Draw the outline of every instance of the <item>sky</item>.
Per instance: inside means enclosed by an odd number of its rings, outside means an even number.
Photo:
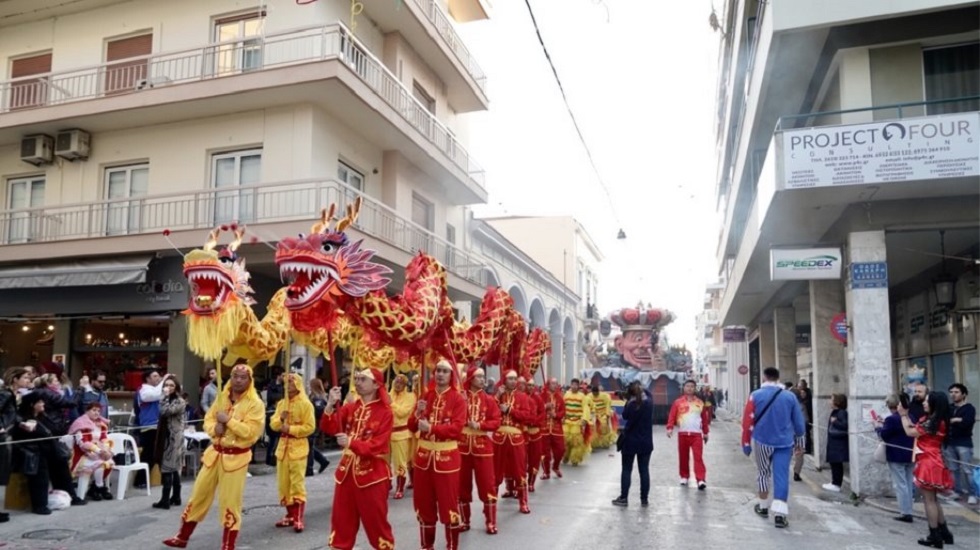
[[[695,316],[702,310],[706,282],[717,279],[716,247],[719,223],[715,208],[716,165],[714,123],[719,36],[708,25],[712,1],[657,2],[646,0],[529,0],[542,35],[599,172],[609,192],[608,197],[587,159],[536,35],[524,0],[494,0],[490,20],[459,25],[460,35],[488,77],[489,112],[469,115],[469,150],[487,170],[488,204],[474,208],[476,215],[572,215],[584,225],[604,255],[599,274],[598,303],[602,314],[642,302],[672,310],[678,319],[664,331],[671,342],[696,349]],[[626,232],[626,240],[616,239],[620,227]]]

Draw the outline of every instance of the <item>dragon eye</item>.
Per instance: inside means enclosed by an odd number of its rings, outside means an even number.
[[[323,252],[330,254],[335,253],[339,249],[339,245],[335,243],[327,241],[324,241],[321,246]]]
[[[225,265],[231,265],[235,262],[234,258],[227,256],[223,256],[219,258],[220,262]]]

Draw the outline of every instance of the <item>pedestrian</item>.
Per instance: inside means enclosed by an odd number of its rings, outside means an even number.
[[[918,423],[918,420],[925,414],[924,409],[924,404],[929,391],[929,387],[920,382],[916,382],[913,386],[913,393],[911,402],[908,409],[909,417],[913,425]]]
[[[208,369],[208,381],[202,391],[200,403],[202,412],[205,415],[216,400],[218,391],[217,386],[217,371],[214,367]]]
[[[891,395],[886,398],[885,403],[891,414],[883,419],[878,419],[876,430],[879,436],[886,446],[885,451],[886,458],[899,507],[900,515],[893,518],[898,521],[909,523],[913,523],[913,501],[914,483],[912,454],[913,438],[909,437],[902,426],[901,416],[898,412],[900,398],[896,395]]]
[[[409,418],[409,430],[418,433],[418,445],[414,459],[414,477],[413,502],[419,523],[421,548],[430,550],[434,548],[437,519],[444,524],[447,549],[454,550],[458,548],[460,522],[459,509],[459,475],[461,460],[458,445],[467,416],[465,397],[460,394],[456,367],[446,360],[441,360],[436,364],[430,386],[423,399],[418,401],[415,414]],[[522,464],[519,476],[521,480],[525,479],[526,464]]]
[[[680,486],[688,486],[690,474],[689,464],[692,453],[694,458],[694,471],[698,489],[702,491],[706,489],[706,470],[703,458],[703,445],[707,444],[711,417],[711,408],[701,399],[695,395],[697,383],[693,380],[687,380],[683,385],[683,395],[674,401],[669,412],[666,428],[668,438],[672,438],[676,425],[678,432],[678,441]]]
[[[808,386],[807,379],[799,379],[798,386],[803,404],[805,416],[804,417],[806,424],[806,444],[804,450],[805,454],[813,454],[813,440],[812,436],[813,420],[813,398],[812,391]]]
[[[796,482],[803,482],[801,475],[804,463],[805,447],[803,451],[794,448],[793,459],[793,480]],[[801,413],[806,420],[807,414],[804,401],[805,389],[798,386],[797,387],[791,388],[791,390],[797,398]],[[807,432],[809,435],[809,428],[807,428]]]
[[[161,500],[151,506],[155,508],[168,509],[171,505],[181,506],[181,481],[180,476],[184,455],[185,444],[184,431],[186,424],[187,401],[181,396],[181,385],[175,376],[167,374],[161,383],[162,397],[159,403],[159,417],[154,448],[156,455],[155,460],[160,466],[162,485]]]
[[[415,446],[415,437],[408,427],[409,418],[416,410],[417,398],[414,392],[408,390],[408,377],[403,374],[397,374],[392,382],[391,407],[393,418],[393,427],[391,435],[391,466],[396,478],[396,486],[393,499],[403,499],[406,486],[406,480],[411,470],[411,462],[414,456]]]
[[[198,523],[206,517],[217,491],[219,514],[223,529],[221,550],[234,550],[241,526],[243,494],[252,447],[261,435],[265,416],[263,403],[255,389],[252,368],[243,362],[232,367],[230,381],[222,390],[204,420],[204,429],[214,442],[205,451],[201,460],[202,466],[193,487],[190,499],[183,512],[178,534],[162,542],[166,547],[185,548]]]
[[[832,408],[828,419],[826,456],[826,460],[831,467],[831,482],[822,485],[823,490],[840,493],[843,480],[844,463],[849,462],[849,449],[848,432],[849,426],[847,408],[847,396],[835,393],[830,398]]]
[[[304,518],[306,499],[305,475],[309,452],[309,437],[314,431],[314,408],[304,390],[302,375],[291,373],[284,377],[286,396],[278,402],[270,421],[271,429],[279,434],[278,443],[275,451],[279,501],[286,509],[286,514],[282,519],[275,523],[276,527],[292,527],[299,534],[305,527]]]
[[[316,473],[321,473],[329,466],[330,462],[317,447],[316,443],[322,433],[319,426],[328,401],[328,397],[323,385],[322,379],[314,378],[310,382],[310,391],[309,398],[313,406],[314,412],[314,433],[309,436],[309,444],[310,452],[308,456],[305,475],[308,477],[314,476],[313,466],[314,460],[318,465],[318,469]]]
[[[759,389],[753,391],[744,407],[742,425],[742,448],[745,455],[750,456],[754,450],[758,474],[758,501],[753,507],[757,515],[768,519],[770,506],[774,514],[774,523],[777,528],[786,528],[789,524],[788,519],[789,473],[791,456],[795,445],[798,452],[805,447],[805,424],[795,396],[786,390],[779,382],[779,370],[769,366],[763,371],[764,381]],[[770,489],[770,477],[773,496],[771,506],[767,505]]]
[[[498,532],[496,519],[497,493],[494,470],[494,445],[487,432],[495,432],[500,425],[501,415],[496,400],[484,392],[485,370],[474,366],[469,368],[463,381],[467,415],[466,424],[463,429],[461,443],[460,499],[461,531],[468,531],[470,527],[472,488],[475,480],[479,499],[483,504],[486,532],[493,535]]]
[[[138,443],[141,450],[141,458],[145,457],[151,471],[156,464],[155,459],[156,455],[155,450],[156,437],[159,420],[159,403],[162,398],[161,376],[158,370],[151,368],[143,371],[142,376],[143,383],[136,395],[135,409],[137,424],[140,428],[138,435]],[[147,487],[150,481],[141,469],[136,475],[134,485],[143,488]]]
[[[626,425],[623,429],[621,450],[621,488],[619,497],[611,501],[614,506],[628,507],[628,496],[631,485],[633,465],[636,461],[640,479],[640,502],[642,507],[647,507],[650,487],[649,464],[653,449],[653,410],[652,397],[638,381],[633,381],[627,388],[627,400],[623,409],[623,417]]]
[[[976,418],[976,408],[967,401],[968,390],[964,384],[954,383],[948,389],[952,406],[949,423],[949,432],[944,443],[943,449],[947,465],[953,473],[955,489],[956,493],[968,497],[968,504],[973,505],[977,504],[977,495],[972,480],[974,467],[972,463],[974,451],[972,436]]]
[[[100,370],[96,370],[91,376],[89,385],[81,392],[79,412],[84,412],[90,402],[98,402],[100,406],[100,413],[102,418],[109,419],[108,408],[109,406],[108,397],[105,391],[105,386],[107,378],[106,373]]]
[[[266,433],[268,437],[268,443],[266,449],[265,463],[269,466],[276,466],[276,451],[278,444],[279,434],[276,430],[272,429],[271,420],[273,413],[281,399],[285,396],[284,375],[284,371],[282,367],[273,365],[270,369],[272,375],[272,379],[268,384],[266,390]]]
[[[915,438],[914,465],[915,484],[919,489],[922,495],[929,528],[929,535],[925,538],[917,540],[920,545],[941,548],[946,544],[954,544],[954,539],[947,526],[945,517],[937,494],[953,489],[954,484],[951,473],[944,463],[941,448],[948,430],[949,403],[946,395],[940,392],[929,392],[922,401],[923,414],[917,423],[913,424],[910,417],[910,411],[900,404],[897,410],[901,416],[903,428],[908,436]]]
[[[387,496],[391,486],[388,460],[393,422],[390,399],[385,389],[383,375],[379,369],[370,368],[358,372],[354,378],[354,388],[359,398],[337,408],[344,396],[341,387],[331,388],[328,403],[320,427],[324,433],[335,436],[344,453],[334,475],[335,482],[328,547],[343,550],[351,550],[354,546],[359,525],[363,525],[369,542],[374,549],[390,549],[396,547],[388,517]]]
[[[565,441],[563,427],[565,412],[565,404],[560,386],[556,378],[551,378],[545,391],[545,403],[546,417],[544,441],[543,473],[542,480],[550,479],[552,470],[557,478],[562,478],[562,473],[560,467],[565,451]]]

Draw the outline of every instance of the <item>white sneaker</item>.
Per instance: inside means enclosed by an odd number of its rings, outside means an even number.
[[[978,502],[977,497],[970,495],[967,501],[967,503],[970,505],[976,505]]]
[[[841,490],[840,486],[835,485],[831,483],[827,483],[822,485],[822,488],[825,490],[838,493],[842,491]]]
[[[689,482],[690,481],[686,478],[681,478],[680,481],[680,485],[683,486],[688,486]]]

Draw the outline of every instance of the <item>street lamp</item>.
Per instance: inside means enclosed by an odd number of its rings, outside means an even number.
[[[623,229],[620,229],[618,233],[617,238],[619,240],[624,240],[626,239],[626,235]]]

